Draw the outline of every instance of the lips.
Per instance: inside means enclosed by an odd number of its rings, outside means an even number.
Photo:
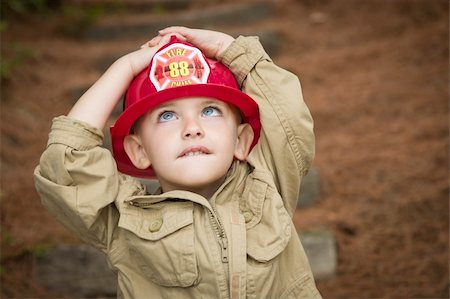
[[[206,155],[211,153],[208,148],[207,148],[203,146],[192,146],[194,147],[189,147],[182,151],[178,157],[180,158],[183,157],[189,157],[202,155]]]

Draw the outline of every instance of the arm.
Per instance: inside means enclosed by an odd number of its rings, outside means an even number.
[[[103,136],[102,130],[113,109],[135,75],[147,66],[158,47],[150,47],[146,45],[139,50],[126,55],[118,59],[84,95],[76,103],[67,116],[58,117],[54,119],[47,146],[34,173],[36,187],[44,206],[67,227],[75,231],[86,241],[104,250],[109,246],[113,232],[109,230],[118,222],[118,212],[113,203],[120,192],[140,192],[138,185],[124,191],[120,189],[122,177],[118,175],[114,161],[109,151],[101,147]],[[168,40],[161,40],[162,44]]]
[[[48,145],[40,159],[40,164],[35,168],[34,176],[36,189],[45,208],[65,226],[79,235],[81,239],[105,251],[107,250],[112,233],[108,232],[108,223],[118,222],[118,212],[111,204],[116,198],[119,187],[119,179],[112,158],[107,149],[100,147],[103,136],[101,131],[82,122],[63,116],[54,119],[48,141]]]
[[[158,48],[158,46],[168,42],[168,36],[151,46],[145,45],[138,50],[128,54],[120,58],[110,66],[110,67],[98,80],[93,86],[86,91],[72,108],[68,114],[69,117],[75,119],[85,122],[94,127],[102,131],[111,113],[135,76],[149,64],[151,59]]]
[[[236,40],[230,36],[223,33],[179,27],[170,27],[160,31],[160,36],[177,33],[185,37],[187,41],[192,43],[198,47],[208,56],[218,59],[230,68],[235,75],[244,92],[250,95],[259,105],[262,128],[260,140],[249,156],[248,161],[257,168],[267,169],[272,173],[276,186],[284,201],[286,209],[292,215],[296,207],[301,179],[307,172],[311,164],[314,154],[314,144],[313,123],[310,113],[303,100],[300,84],[296,75],[276,66],[265,52],[257,39],[240,37]]]
[[[314,155],[314,145],[313,120],[307,107],[303,100],[300,83],[297,76],[275,65],[264,51],[258,39],[240,37],[222,54],[222,60],[237,76],[238,81],[242,84],[243,91],[252,97],[259,105],[262,128],[260,139],[248,158],[249,163],[258,168],[268,169],[272,174],[277,188],[281,195],[288,213],[292,216],[296,207],[301,181],[311,165]]]

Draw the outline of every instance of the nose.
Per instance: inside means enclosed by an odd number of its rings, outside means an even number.
[[[199,120],[195,118],[188,118],[184,120],[183,137],[186,138],[192,138],[201,137],[205,134]]]

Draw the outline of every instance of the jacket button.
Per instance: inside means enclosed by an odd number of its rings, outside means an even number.
[[[157,218],[159,219],[154,220],[150,225],[148,229],[149,229],[150,232],[155,232],[159,231],[163,223],[163,219],[161,218]]]
[[[245,211],[244,213],[243,211],[243,216],[245,220],[246,223],[250,222],[253,218],[254,214],[250,211]]]

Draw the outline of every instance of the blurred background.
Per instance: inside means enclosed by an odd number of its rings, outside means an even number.
[[[316,155],[313,169],[314,201],[298,208],[293,219],[299,232],[326,232],[332,239],[335,265],[327,274],[316,281],[324,298],[449,298],[449,2],[414,0],[282,0],[278,1],[226,0],[1,0],[1,111],[1,187],[0,192],[1,298],[59,298],[104,297],[109,294],[68,293],[40,281],[35,260],[62,245],[77,245],[81,242],[52,218],[41,205],[35,190],[32,173],[46,144],[52,118],[67,112],[81,94],[120,56],[137,48],[156,34],[157,30],[169,25],[182,25],[223,31],[233,35],[258,35],[274,62],[298,75],[302,84],[304,97],[315,119]]]

